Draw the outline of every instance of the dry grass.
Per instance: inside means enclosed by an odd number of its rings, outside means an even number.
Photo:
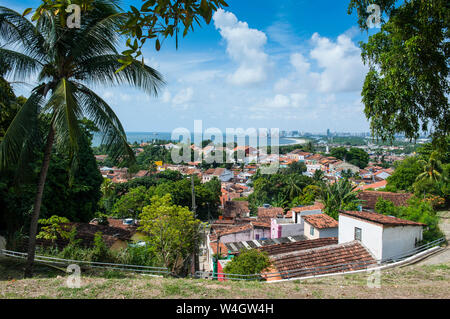
[[[60,270],[44,266],[37,266],[36,275],[34,279],[23,279],[23,263],[15,260],[0,260],[0,298],[105,298],[110,299],[147,298],[192,298],[196,299],[223,298],[245,298],[249,299],[272,298],[292,298],[296,299],[307,298],[444,298],[450,298],[450,264],[434,266],[413,266],[383,271],[381,277],[381,288],[371,288],[367,287],[368,273],[311,279],[309,280],[278,283],[244,282],[224,282],[188,279],[160,278],[110,271],[102,272],[82,271],[82,287],[78,289],[68,288],[66,284],[66,274]]]

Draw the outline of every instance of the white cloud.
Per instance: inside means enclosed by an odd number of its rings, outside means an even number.
[[[312,37],[312,41],[315,47],[311,50],[310,55],[312,59],[316,60],[319,67],[324,70],[320,73],[319,86],[319,91],[324,92],[334,92],[357,91],[361,89],[367,69],[362,62],[360,49],[354,44],[349,36],[345,34],[340,35],[335,43],[327,38],[321,36],[316,32]]]
[[[244,85],[260,83],[267,79],[267,74],[270,64],[268,55],[264,51],[264,46],[267,41],[266,34],[256,29],[251,29],[246,22],[239,21],[233,13],[220,9],[213,15],[214,25],[219,31],[222,37],[226,40],[227,46],[226,52],[229,56],[238,66],[237,70],[227,78],[232,84],[239,85]]]
[[[172,103],[176,105],[184,105],[191,101],[193,97],[194,93],[194,90],[190,87],[188,88],[183,89],[174,96],[172,100]]]

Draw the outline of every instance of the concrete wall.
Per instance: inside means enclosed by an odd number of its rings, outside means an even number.
[[[248,231],[237,233],[221,236],[220,239],[221,242],[224,243],[236,242],[253,240],[255,238],[252,238],[252,230],[248,230]]]
[[[383,235],[382,258],[383,260],[403,254],[409,252],[415,248],[415,243],[421,241],[423,235],[421,226],[397,226],[395,227],[385,227],[383,230]]]
[[[291,236],[295,236],[302,235],[303,233],[303,225],[288,222],[287,223],[285,219],[277,219],[273,218],[271,224],[271,238],[279,238]]]
[[[382,241],[383,237],[383,228],[382,226],[349,217],[348,216],[340,215],[339,217],[339,221],[338,242],[339,244],[355,240],[355,227],[361,228],[361,241],[364,246],[369,249],[376,259],[378,260],[382,259],[382,251],[383,245]]]

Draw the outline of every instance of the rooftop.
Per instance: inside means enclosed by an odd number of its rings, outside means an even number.
[[[346,215],[352,217],[357,217],[355,218],[366,220],[378,224],[385,226],[427,226],[424,224],[394,217],[372,212],[362,211],[342,211],[339,215]]]
[[[346,243],[338,244],[303,250],[298,250],[291,252],[270,256],[276,272],[280,272],[279,278],[267,278],[273,280],[295,278],[345,271],[352,271],[366,268],[367,266],[376,264],[376,261],[363,245],[356,241]]]
[[[303,216],[303,219],[308,223],[314,227],[318,229],[333,228],[334,228],[338,227],[338,223],[336,220],[329,216],[325,214],[319,214],[315,215],[311,215]]]
[[[370,209],[374,210],[376,203],[381,196],[384,200],[388,200],[392,202],[396,206],[407,206],[407,201],[414,195],[410,193],[397,193],[377,191],[363,191],[358,194],[358,198],[363,201],[363,208]]]

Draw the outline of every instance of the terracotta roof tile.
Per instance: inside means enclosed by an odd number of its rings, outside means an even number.
[[[342,211],[339,215],[345,215],[369,221],[386,226],[407,226],[409,225],[414,226],[427,226],[424,224],[415,222],[399,218],[366,211]]]
[[[224,205],[223,217],[230,218],[242,217],[250,212],[249,206],[248,205],[248,201],[226,201]]]
[[[287,243],[264,246],[258,249],[266,252],[270,255],[278,255],[284,253],[305,250],[320,247],[332,245],[337,244],[338,242],[337,238],[333,238],[329,237],[330,238],[322,238],[311,240],[304,240],[296,242]]]
[[[338,223],[336,220],[329,216],[325,214],[319,214],[315,215],[311,215],[303,216],[303,219],[308,223],[314,227],[318,229],[333,228],[334,228],[338,227]]]
[[[258,209],[258,217],[261,218],[276,218],[280,216],[281,218],[284,214],[284,209],[280,207],[272,207],[268,208],[260,207]]]
[[[395,206],[407,206],[407,201],[414,195],[410,193],[394,193],[390,192],[372,191],[364,191],[358,194],[358,198],[363,201],[363,208],[370,209],[374,210],[376,203],[380,197],[385,200],[389,200],[394,203]]]
[[[273,279],[283,279],[296,278],[308,276],[312,276],[345,271],[352,271],[365,268],[371,265],[375,265],[376,262],[370,253],[357,241],[347,243],[327,246],[305,250],[291,252],[269,256],[277,272],[281,272],[279,278]]]
[[[322,203],[318,203],[316,204],[307,206],[297,207],[292,208],[291,211],[299,213],[300,212],[307,211],[318,210],[322,210],[324,209],[324,205]]]

